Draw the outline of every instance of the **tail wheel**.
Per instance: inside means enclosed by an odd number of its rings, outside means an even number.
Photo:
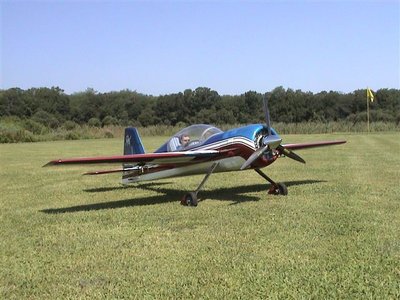
[[[196,207],[198,204],[197,194],[195,192],[191,192],[184,195],[181,201],[181,204],[185,206],[192,206]]]
[[[288,190],[285,184],[281,183],[277,183],[276,185],[272,185],[269,190],[268,192],[269,194],[278,195],[286,195],[288,194]]]

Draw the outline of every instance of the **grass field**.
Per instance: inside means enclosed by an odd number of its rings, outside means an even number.
[[[195,189],[203,177],[199,176],[165,180],[122,188],[118,175],[98,176],[80,176],[92,167],[64,167],[41,168],[48,160],[63,157],[118,154],[122,153],[122,141],[118,139],[71,141],[0,145],[1,237],[0,279],[1,299],[122,298],[170,299],[205,298],[215,299],[294,298],[339,298],[400,299],[400,133],[376,133],[370,134],[290,135],[283,136],[285,142],[295,142],[345,138],[348,144],[325,148],[297,151],[308,162],[305,166],[288,159],[281,159],[265,170],[274,179],[287,183],[289,195],[285,197],[267,195],[267,183],[253,171],[213,174],[200,195],[204,200],[197,208],[183,207],[178,202],[185,191]],[[165,138],[144,138],[147,150],[154,150]]]

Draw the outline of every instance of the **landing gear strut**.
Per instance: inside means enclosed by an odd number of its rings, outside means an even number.
[[[278,195],[287,195],[288,193],[288,191],[286,185],[282,183],[277,183],[274,181],[259,169],[254,169],[259,175],[265,179],[270,183],[271,183],[271,187],[270,187],[268,192],[269,194]]]
[[[190,192],[184,195],[181,201],[181,204],[187,206],[197,206],[199,201],[197,196],[198,192],[199,192],[214,170],[215,170],[219,163],[218,162],[214,162],[208,171],[206,175],[198,187],[194,192]]]

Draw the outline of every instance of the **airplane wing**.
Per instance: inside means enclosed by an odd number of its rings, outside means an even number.
[[[291,150],[298,150],[312,148],[321,147],[340,144],[346,143],[346,141],[342,140],[338,140],[340,141],[326,141],[316,142],[302,143],[290,144],[278,145],[277,149],[281,155],[282,154],[292,159],[301,163],[306,163],[305,160]]]
[[[342,144],[347,142],[344,140],[340,140],[338,141],[326,141],[316,142],[302,143],[286,144],[282,145],[285,149],[294,150],[306,149],[311,148],[328,146],[333,145]]]
[[[127,155],[111,156],[89,157],[83,157],[52,160],[42,167],[60,165],[95,164],[112,164],[121,163],[144,166],[152,166],[161,165],[176,166],[184,164],[191,164],[205,161],[232,155],[232,151],[236,149],[225,149],[220,151],[216,150],[187,151],[179,152],[152,153],[146,154],[137,154]],[[113,172],[117,172],[120,170],[113,170]]]

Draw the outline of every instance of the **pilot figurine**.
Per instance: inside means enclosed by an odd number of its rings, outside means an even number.
[[[180,142],[181,144],[179,148],[177,149],[182,149],[188,146],[190,142],[190,136],[186,134],[183,134],[180,138]]]
[[[187,147],[190,142],[190,136],[186,134],[183,134],[179,137],[175,136],[172,138],[171,139],[168,144],[168,151],[172,151],[170,152],[176,151],[180,151]]]

